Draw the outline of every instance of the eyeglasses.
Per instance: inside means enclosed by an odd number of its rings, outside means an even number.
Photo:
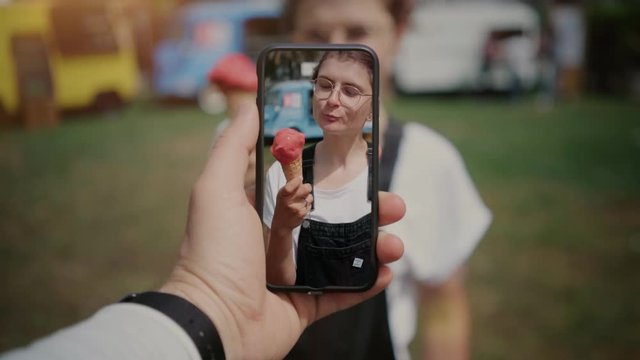
[[[364,94],[357,87],[346,84],[341,84],[339,90],[338,97],[342,105],[347,107],[352,108],[358,105],[362,97],[372,96],[372,94]],[[323,78],[319,78],[311,81],[314,85],[314,96],[321,100],[325,100],[329,98],[335,89],[335,84],[330,80]]]

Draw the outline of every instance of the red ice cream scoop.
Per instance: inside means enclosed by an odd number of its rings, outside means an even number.
[[[276,134],[273,143],[271,147],[271,151],[273,155],[283,166],[291,163],[298,159],[300,159],[305,142],[305,138],[304,134],[296,130],[287,128],[279,130]]]
[[[258,86],[258,81],[256,71],[256,66],[250,58],[240,53],[232,53],[221,58],[208,75],[208,79],[210,83],[218,85],[221,89],[227,89],[242,90],[250,92],[256,91]]]

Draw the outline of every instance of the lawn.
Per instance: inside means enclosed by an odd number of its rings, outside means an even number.
[[[474,319],[472,350],[474,359],[617,359],[640,358],[640,287],[637,280],[640,276],[640,106],[636,103],[604,99],[590,99],[541,112],[534,103],[482,99],[428,99],[416,97],[398,99],[390,108],[398,117],[423,122],[447,136],[458,146],[481,193],[495,217],[493,225],[470,261],[469,287]],[[0,279],[5,288],[0,295],[0,351],[17,346],[90,315],[103,304],[116,301],[125,293],[157,287],[168,274],[182,236],[190,187],[202,168],[218,118],[212,118],[190,107],[169,108],[149,103],[134,104],[118,114],[72,116],[55,129],[27,132],[15,128],[0,134]]]

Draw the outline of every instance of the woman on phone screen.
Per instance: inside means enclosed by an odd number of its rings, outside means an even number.
[[[354,50],[326,51],[319,61],[312,75],[313,88],[312,115],[323,132],[323,140],[303,150],[303,178],[293,178],[287,182],[280,164],[276,161],[267,172],[263,220],[269,229],[269,240],[267,248],[267,278],[269,283],[276,285],[298,285],[318,288],[328,286],[364,286],[375,278],[375,265],[371,260],[371,240],[372,236],[370,180],[371,146],[363,137],[363,126],[372,119],[373,59],[368,52]]]

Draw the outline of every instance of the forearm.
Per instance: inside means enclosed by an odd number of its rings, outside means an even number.
[[[292,247],[293,240],[292,237],[292,231],[286,228],[281,227],[274,223],[272,228],[268,235],[269,239],[267,248],[266,265],[267,282],[274,284],[293,285],[296,279],[296,273]]]
[[[42,359],[52,360],[95,359],[99,360],[104,359],[158,359],[195,360],[201,358],[193,342],[182,328],[171,319],[153,309],[138,304],[115,304],[102,309],[90,318],[80,323],[61,330],[26,347],[0,356],[1,360]]]
[[[470,357],[469,352],[471,321],[470,312],[467,295],[463,282],[463,275],[461,272],[441,286],[424,291],[422,313],[423,324],[422,339],[423,359],[428,360],[464,360]]]
[[[448,359],[446,360],[469,359],[469,353],[470,319],[467,303],[462,299],[457,299],[454,303],[435,305],[432,310],[427,310],[424,316],[423,341],[423,358],[430,360]]]

